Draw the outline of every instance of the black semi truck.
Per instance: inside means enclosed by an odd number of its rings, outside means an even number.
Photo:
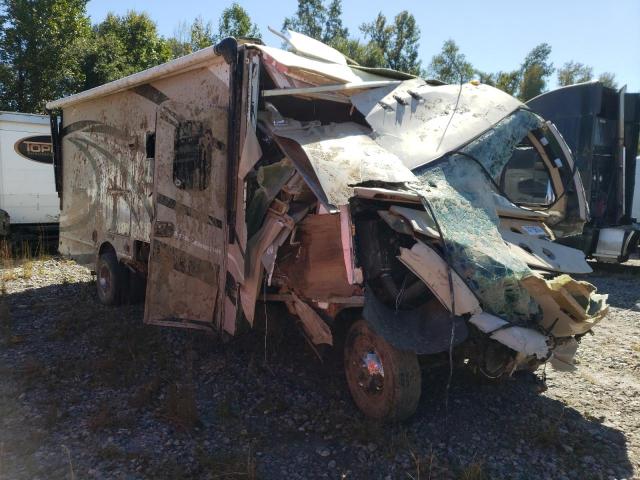
[[[558,242],[583,250],[587,256],[602,262],[617,263],[627,261],[630,254],[636,250],[640,236],[640,225],[632,213],[633,200],[635,192],[636,166],[640,128],[640,93],[626,93],[626,86],[618,90],[604,86],[601,82],[593,81],[563,87],[540,95],[529,101],[528,105],[532,110],[555,124],[571,149],[589,202],[590,218],[581,235],[559,238]]]

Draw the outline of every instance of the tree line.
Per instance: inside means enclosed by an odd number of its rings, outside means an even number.
[[[156,24],[147,13],[130,11],[123,15],[109,13],[102,22],[92,25],[86,11],[87,0],[0,0],[0,110],[42,113],[46,101],[91,88],[207,47],[228,36],[261,39],[261,32],[246,10],[236,2],[224,9],[216,25],[200,16],[189,23],[180,23],[172,36],[165,38],[158,33]],[[424,67],[418,53],[421,33],[414,16],[405,9],[390,19],[380,13],[370,22],[362,23],[355,34],[343,25],[341,0],[298,0],[297,10],[284,19],[282,28],[295,30],[332,46],[361,66],[395,69],[449,83],[466,82],[474,78],[503,90],[525,101],[545,91],[552,75],[556,72],[559,85],[565,85],[594,79],[593,67],[571,60],[556,70],[550,60],[552,48],[546,42],[536,46],[527,54],[519,68],[511,71],[485,72],[474,67],[452,39],[445,41],[441,51]],[[615,75],[604,71],[598,78],[609,86],[616,86]]]

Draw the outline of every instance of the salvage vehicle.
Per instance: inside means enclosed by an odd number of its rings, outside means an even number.
[[[54,187],[54,178],[52,148],[48,116],[15,112],[0,112],[0,238],[10,238],[14,244],[20,245],[24,242],[46,242],[58,245],[58,220],[60,209],[58,196]]]
[[[640,225],[633,209],[636,193],[636,159],[640,130],[640,93],[626,93],[626,86],[618,90],[608,87],[597,80],[563,87],[540,95],[527,102],[529,108],[555,124],[572,151],[577,168],[582,177],[590,211],[590,217],[581,234],[557,238],[559,242],[583,250],[587,256],[606,263],[623,263],[637,249],[640,238]]]
[[[145,323],[206,330],[228,338],[254,325],[257,302],[283,302],[295,316],[306,340],[319,353],[343,338],[346,381],[356,405],[369,417],[403,420],[416,410],[421,392],[420,358],[447,355],[494,379],[549,362],[569,370],[580,338],[607,314],[606,295],[599,295],[594,286],[567,276],[591,271],[581,252],[553,242],[552,228],[578,232],[588,217],[584,191],[570,153],[558,130],[505,92],[481,84],[446,85],[390,70],[360,67],[323,43],[290,31],[285,36],[289,50],[227,38],[216,45],[128,77],[46,104],[51,113],[57,188],[62,200],[60,252],[96,270],[98,298],[107,305],[123,301],[131,282],[146,278]],[[549,198],[541,203],[510,197],[500,187],[501,175],[513,157],[528,156],[536,159],[535,182],[544,182]]]

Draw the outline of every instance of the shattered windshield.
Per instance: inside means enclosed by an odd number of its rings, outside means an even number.
[[[539,128],[542,124],[541,118],[529,111],[521,109],[499,122],[492,128],[459,150],[444,157],[441,160],[413,170],[419,181],[418,189],[431,206],[442,231],[452,266],[464,279],[481,301],[485,310],[515,322],[528,322],[538,311],[538,306],[525,289],[519,281],[533,273],[522,259],[511,254],[498,230],[499,222],[495,201],[496,188],[494,184],[511,158],[516,147],[530,131]]]

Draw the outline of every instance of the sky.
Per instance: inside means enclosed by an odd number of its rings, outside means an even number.
[[[521,2],[510,0],[471,1],[467,0],[432,1],[378,0],[343,0],[343,21],[353,36],[361,36],[358,28],[362,23],[372,21],[380,11],[390,19],[404,8],[413,14],[421,30],[420,55],[425,67],[433,55],[440,51],[443,42],[450,38],[454,40],[475,68],[489,72],[515,70],[530,50],[539,43],[546,42],[553,46],[551,59],[557,68],[570,59],[593,66],[595,75],[605,71],[615,73],[619,86],[628,84],[628,91],[640,91],[640,0],[538,0],[534,2]],[[215,29],[222,10],[231,4],[232,0],[210,3],[194,0],[165,1],[160,0],[89,0],[88,11],[93,23],[101,21],[109,11],[122,14],[131,9],[147,12],[156,22],[161,36],[172,36],[181,21],[191,22],[198,15],[213,22]],[[280,46],[280,40],[268,31],[268,26],[280,29],[284,17],[294,15],[298,1],[238,0],[259,27],[266,45]],[[549,85],[552,89],[556,84],[555,74]]]

